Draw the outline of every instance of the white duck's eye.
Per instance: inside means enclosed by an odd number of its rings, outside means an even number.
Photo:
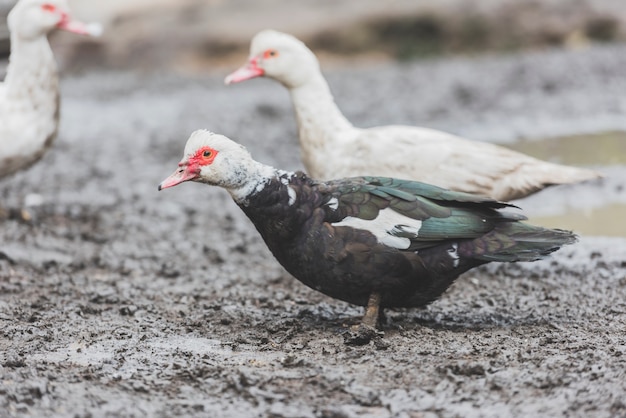
[[[278,56],[279,54],[279,52],[277,50],[273,49],[269,49],[264,52],[263,57],[265,59],[274,58]]]
[[[201,166],[205,166],[211,164],[212,164],[218,153],[218,151],[207,146],[196,151],[193,156],[189,160],[189,164],[196,164]]]
[[[44,11],[52,13],[56,12],[57,9],[55,5],[47,3],[46,3],[41,6],[41,7]]]

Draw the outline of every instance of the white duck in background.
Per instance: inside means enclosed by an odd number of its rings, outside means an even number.
[[[28,167],[39,159],[50,145],[56,134],[59,120],[59,81],[56,64],[46,35],[56,28],[80,34],[98,36],[100,31],[100,26],[95,24],[87,25],[70,19],[68,6],[66,0],[20,0],[8,14],[8,24],[11,34],[11,53],[4,83],[0,83],[0,179],[17,171]]]
[[[252,39],[249,61],[225,79],[226,85],[262,76],[277,80],[289,90],[296,113],[303,162],[309,174],[315,178],[328,179],[364,175],[383,176],[416,180],[458,191],[483,195],[506,201],[521,198],[551,185],[580,182],[601,177],[599,173],[591,170],[548,163],[494,144],[468,140],[444,132],[426,128],[395,125],[362,129],[354,127],[343,115],[335,103],[316,56],[305,44],[291,35],[266,29]]]

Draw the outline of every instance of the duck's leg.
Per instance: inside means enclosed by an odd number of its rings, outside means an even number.
[[[33,216],[29,210],[25,208],[22,208],[17,211],[16,212],[15,217],[18,221],[28,223],[32,221],[33,220]]]
[[[366,311],[361,323],[363,325],[376,329],[378,324],[379,314],[382,310],[380,308],[381,297],[379,293],[374,292],[370,295],[366,309]]]
[[[25,208],[18,208],[20,209],[14,208],[6,207],[0,204],[0,221],[11,220],[16,220],[22,222],[30,222],[33,218],[30,212]]]
[[[365,314],[360,324],[353,327],[345,336],[344,342],[349,345],[364,345],[369,343],[374,338],[378,338],[384,334],[376,329],[382,309],[380,308],[381,298],[380,293],[373,292],[369,298]]]
[[[9,220],[16,220],[20,222],[28,223],[32,221],[33,217],[27,209],[23,208],[19,209],[9,208],[5,208],[0,206],[0,221]]]

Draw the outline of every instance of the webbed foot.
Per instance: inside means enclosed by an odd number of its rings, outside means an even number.
[[[351,327],[350,331],[344,335],[344,343],[347,345],[365,345],[372,341],[373,341],[378,349],[386,349],[388,345],[381,340],[385,333],[377,329],[377,323],[382,312],[380,308],[381,297],[379,293],[372,293],[369,298],[365,314],[362,320],[361,324]]]

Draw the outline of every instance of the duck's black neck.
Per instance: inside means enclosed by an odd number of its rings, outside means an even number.
[[[275,240],[284,240],[296,235],[310,217],[312,212],[317,204],[316,189],[313,181],[301,172],[277,172],[276,176],[268,180],[263,189],[249,196],[245,204],[238,204],[254,224],[270,247]]]

